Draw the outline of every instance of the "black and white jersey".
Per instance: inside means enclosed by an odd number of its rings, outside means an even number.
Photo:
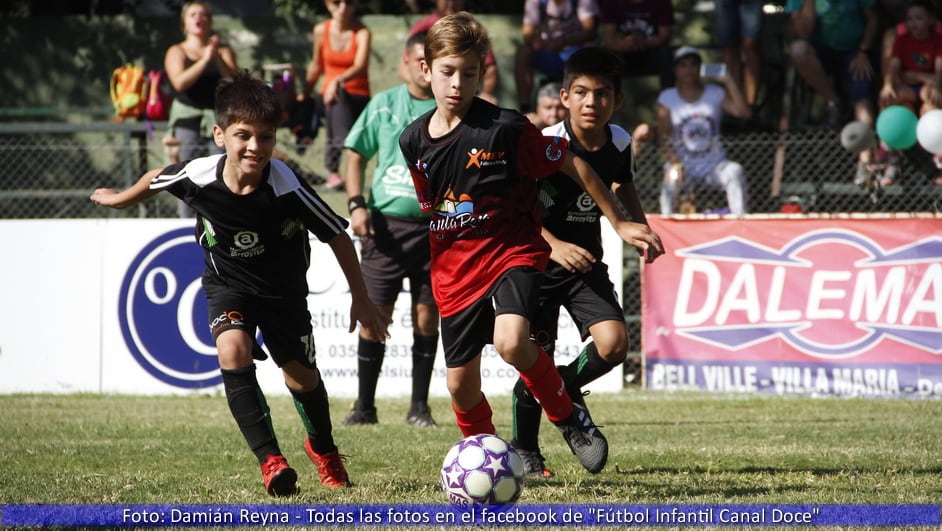
[[[588,193],[584,192],[574,180],[565,174],[556,172],[541,183],[540,198],[542,207],[544,227],[559,239],[576,244],[592,253],[598,260],[602,257],[600,221],[602,215],[598,206]],[[558,136],[568,140],[570,152],[585,160],[598,174],[606,187],[611,188],[613,183],[631,183],[634,177],[630,134],[618,125],[608,124],[607,131],[609,139],[601,149],[589,151],[574,138],[568,119],[558,124],[543,129],[543,135]]]
[[[308,296],[306,274],[310,260],[309,230],[323,243],[345,230],[347,222],[335,214],[311,188],[278,159],[271,160],[257,189],[247,195],[238,195],[229,190],[222,178],[226,155],[219,154],[169,166],[151,181],[150,189],[165,190],[184,201],[197,212],[195,235],[204,251],[206,266],[203,277],[203,284],[209,295],[215,287],[263,297],[287,297]]]

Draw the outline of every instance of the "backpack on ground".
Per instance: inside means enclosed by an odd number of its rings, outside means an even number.
[[[111,78],[110,89],[111,100],[115,110],[115,115],[121,120],[131,117],[136,118],[142,116],[145,110],[146,102],[146,81],[143,68],[129,63],[115,69]]]
[[[165,71],[161,70],[150,70],[147,74],[147,95],[145,111],[145,115],[147,119],[157,121],[164,121],[169,118],[170,108],[173,98],[173,90]]]

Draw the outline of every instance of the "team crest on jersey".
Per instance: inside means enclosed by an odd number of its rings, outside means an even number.
[[[554,162],[560,159],[563,154],[563,150],[561,144],[561,137],[555,136],[552,143],[547,146],[545,153],[547,160]]]
[[[467,153],[469,159],[465,169],[473,167],[480,168],[490,166],[503,165],[507,165],[506,153],[502,151],[496,152],[489,152],[482,149],[474,148]]]

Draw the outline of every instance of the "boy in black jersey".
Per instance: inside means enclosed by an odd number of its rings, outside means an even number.
[[[550,357],[530,342],[529,323],[535,315],[538,287],[549,256],[549,247],[541,236],[537,181],[559,170],[570,176],[596,200],[622,238],[642,248],[661,247],[656,235],[643,225],[626,221],[611,193],[586,162],[567,153],[565,140],[543,136],[524,116],[512,110],[503,109],[475,97],[489,43],[482,26],[469,13],[461,12],[441,18],[426,34],[424,71],[436,101],[436,108],[413,122],[400,136],[400,147],[406,157],[422,210],[433,213],[430,223],[433,292],[442,316],[441,333],[447,369],[447,382],[461,435],[496,433],[489,404],[481,391],[481,352],[486,343],[493,343],[500,356],[519,371],[521,377],[587,470],[598,473],[607,462],[607,441],[592,422],[584,406],[573,404]]]
[[[250,448],[260,461],[265,488],[272,497],[295,494],[297,475],[281,453],[269,416],[269,409],[256,379],[253,352],[256,329],[260,329],[273,359],[280,368],[308,433],[303,446],[317,467],[321,483],[334,488],[350,485],[341,455],[334,443],[326,390],[316,365],[311,319],[306,302],[308,291],[306,275],[310,257],[309,230],[331,247],[348,282],[352,296],[350,332],[358,321],[373,340],[384,341],[389,319],[369,301],[352,241],[345,231],[346,222],[331,211],[318,195],[282,162],[272,158],[281,111],[272,89],[245,71],[220,82],[216,94],[216,121],[213,131],[215,141],[226,152],[148,171],[138,182],[122,192],[106,188],[96,189],[91,198],[96,204],[117,208],[130,207],[165,189],[191,206],[197,213],[196,236],[204,251],[206,267],[201,280],[209,303],[209,315],[229,407]]]
[[[556,173],[542,181],[540,197],[543,209],[543,235],[552,249],[539,294],[540,313],[531,323],[531,332],[539,347],[552,357],[554,351],[560,307],[564,306],[572,317],[584,340],[591,335],[592,340],[574,361],[558,369],[570,395],[581,402],[581,387],[621,365],[628,353],[628,340],[623,311],[604,263],[600,229],[601,210],[567,175]],[[622,101],[620,58],[601,47],[585,47],[574,53],[566,62],[561,99],[570,114],[563,122],[543,129],[543,135],[559,136],[568,140],[570,151],[587,161],[599,175],[604,183],[612,188],[631,218],[647,227],[647,221],[633,182],[634,172],[630,135],[622,128],[608,122]],[[548,477],[553,475],[546,467],[538,442],[541,407],[523,381],[518,379],[513,396],[513,444],[525,462],[528,477]],[[651,263],[664,251],[659,246],[646,249],[646,262]]]

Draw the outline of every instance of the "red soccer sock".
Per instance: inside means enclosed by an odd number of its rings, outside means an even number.
[[[530,368],[520,372],[520,376],[535,398],[542,406],[549,420],[555,423],[565,420],[572,414],[573,404],[557,369],[549,355],[538,348],[538,358],[535,364]]]
[[[496,434],[496,429],[492,421],[492,411],[485,396],[482,393],[482,398],[480,402],[470,410],[464,411],[457,409],[453,403],[451,404],[456,415],[456,420],[463,437],[480,434]]]

